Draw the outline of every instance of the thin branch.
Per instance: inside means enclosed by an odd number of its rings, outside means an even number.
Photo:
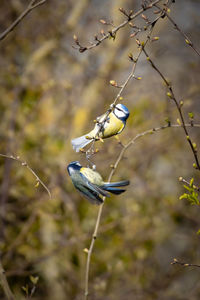
[[[163,126],[157,127],[150,129],[138,134],[133,138],[125,145],[123,147],[116,161],[113,166],[108,178],[108,182],[110,182],[120,162],[121,161],[126,150],[131,146],[139,139],[144,136],[169,128],[181,128],[182,126],[183,125],[176,124],[172,124],[168,123],[168,124]],[[94,231],[91,242],[90,246],[87,252],[87,257],[85,281],[85,300],[89,299],[88,298],[89,291],[88,287],[89,283],[89,274],[91,257],[93,250],[99,227],[102,213],[103,207],[105,203],[105,196],[103,199],[104,202],[100,205]],[[196,127],[200,128],[200,124],[185,124],[186,127]]]
[[[44,183],[35,172],[27,163],[27,162],[20,160],[20,158],[19,157],[15,157],[12,155],[10,155],[0,154],[0,157],[2,157],[14,160],[18,162],[23,166],[27,168],[33,175],[36,179],[37,183],[40,183],[44,188],[47,192],[50,198],[51,198],[51,193],[50,191]]]
[[[7,300],[15,300],[15,298],[9,286],[5,273],[4,269],[3,269],[1,261],[0,262],[0,283],[6,296]]]
[[[134,75],[137,62],[142,52],[142,50],[141,48],[136,58],[133,63],[131,71],[124,83],[120,86],[120,89],[113,102],[110,106],[110,107],[105,114],[105,116],[101,122],[99,122],[99,129],[96,134],[94,140],[91,145],[89,149],[86,152],[86,157],[89,163],[91,163],[90,158],[91,154],[93,154],[95,153],[94,148],[94,144],[96,139],[98,139],[99,135],[99,134],[102,130],[106,121],[107,121],[109,115],[114,108],[115,105],[118,100],[121,96],[124,90],[128,84],[131,79],[134,78]]]
[[[166,85],[169,91],[167,94],[169,98],[173,100],[177,108],[181,121],[180,121],[181,123],[186,136],[186,138],[189,144],[194,156],[196,164],[195,167],[197,169],[200,171],[200,164],[199,162],[196,148],[192,141],[190,137],[187,129],[185,125],[185,122],[184,117],[182,112],[182,108],[183,102],[181,101],[179,102],[176,97],[171,84],[170,83],[163,74],[158,68],[149,56],[147,52],[143,46],[141,44],[141,46],[143,49],[143,51],[147,59],[151,65],[153,69],[157,70],[156,71],[160,76]]]
[[[169,128],[181,128],[182,126],[183,125],[175,124],[171,124],[169,123],[163,126],[157,127],[150,129],[138,134],[133,138],[126,144],[123,147],[123,148],[120,153],[113,167],[112,171],[110,175],[112,177],[114,173],[118,166],[118,165],[123,157],[124,154],[126,150],[136,142],[136,140],[137,140],[144,136],[155,133],[156,132]],[[200,129],[200,124],[192,124],[192,125],[188,123],[189,124],[185,124],[186,127],[199,127]]]
[[[188,44],[196,53],[200,58],[200,53],[198,49],[194,46],[194,44],[191,40],[182,30],[177,24],[171,17],[172,16],[168,16],[170,15],[168,14],[166,9],[162,10],[158,5],[154,4],[154,6],[160,10],[160,12],[164,12],[163,13],[169,20],[174,26],[177,31],[179,31],[180,34],[184,37],[186,44]]]
[[[196,264],[192,264],[178,261],[175,257],[173,260],[173,262],[171,262],[171,265],[175,265],[176,264],[186,267],[195,267],[200,268],[200,265]]]
[[[85,276],[85,300],[87,300],[88,299],[89,289],[88,290],[89,282],[89,275],[90,267],[91,257],[96,239],[99,226],[103,208],[105,201],[106,197],[103,197],[103,202],[99,207],[97,219],[94,231],[90,245],[90,246],[87,252],[87,258]],[[97,137],[107,119],[109,114],[112,110],[115,104],[121,95],[131,78],[133,79],[136,66],[136,65],[141,54],[143,49],[149,41],[154,27],[159,18],[152,24],[150,31],[151,32],[147,35],[146,40],[142,48],[141,46],[137,57],[136,60],[132,60],[134,61],[131,72],[120,89],[120,90],[111,105],[110,109],[106,112],[104,120],[101,123],[101,125],[97,134]],[[120,157],[118,162],[118,159],[115,163],[116,167],[112,169],[108,178],[109,183],[111,179],[118,164],[121,159]],[[86,159],[90,162],[89,160],[90,156],[90,152],[86,151]],[[95,146],[93,141],[92,145],[89,150],[90,151],[94,152],[91,148]],[[125,148],[123,148],[121,152],[121,157],[122,157],[125,150]],[[137,45],[138,43],[136,39]]]
[[[115,83],[113,86],[120,88],[119,91],[110,107],[105,114],[104,119],[99,122],[97,121],[99,125],[99,129],[96,134],[92,143],[90,147],[86,152],[86,158],[91,165],[94,166],[90,159],[90,156],[96,153],[94,149],[95,140],[99,138],[99,135],[101,131],[102,131],[107,120],[109,116],[109,115],[114,108],[117,102],[120,98],[124,90],[127,86],[130,80],[133,78],[137,79],[134,75],[137,63],[141,54],[143,50],[142,47],[139,47],[139,51],[139,52],[136,58],[133,58],[132,54],[129,54],[129,58],[133,63],[131,71],[124,83],[119,87],[114,80],[114,84]],[[143,49],[149,41],[154,27],[157,22],[160,18],[161,17],[157,17],[152,23],[148,24],[147,28],[149,28],[150,26],[149,34],[147,34],[147,36],[146,40],[143,44]],[[136,40],[137,44],[138,44],[138,40]],[[140,46],[140,43],[139,45],[137,46]]]
[[[96,41],[89,46],[81,46],[76,35],[74,37],[75,43],[77,44],[79,51],[80,52],[82,53],[95,47],[99,45],[105,40],[111,37],[111,38],[115,38],[116,34],[120,29],[124,27],[131,21],[140,15],[145,11],[151,8],[155,5],[162,1],[163,0],[156,0],[146,6],[142,6],[142,9],[138,10],[135,14],[131,14],[127,16],[127,20],[126,20],[122,23],[111,30],[107,32],[109,33],[103,34],[104,35],[100,38],[94,40]]]
[[[45,3],[48,0],[42,0],[38,2],[36,0],[32,0],[27,7],[17,19],[3,32],[0,35],[0,40],[2,40],[12,31],[13,31],[16,26],[23,20],[25,16],[29,14],[32,10],[41,5]]]
[[[187,184],[187,185],[192,187],[193,189],[198,191],[199,193],[200,191],[200,187],[197,187],[197,186],[193,184],[191,186],[191,183],[182,177],[179,177],[179,181],[184,183]]]

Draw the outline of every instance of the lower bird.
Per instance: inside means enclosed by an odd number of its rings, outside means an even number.
[[[95,140],[107,138],[118,134],[122,132],[125,127],[127,118],[129,117],[129,112],[128,108],[124,105],[119,103],[114,108],[112,112],[106,117],[106,113],[101,116],[97,118],[97,122],[93,130],[88,133],[87,134],[80,137],[76,138],[71,141],[73,148],[76,152],[80,152],[78,151],[83,148],[90,143]]]
[[[103,203],[102,195],[104,197],[110,197],[109,193],[115,194],[117,195],[122,193],[125,192],[125,189],[120,189],[119,187],[130,185],[128,180],[121,181],[119,182],[115,182],[107,183],[109,182],[104,182],[100,174],[97,172],[89,168],[83,167],[81,165],[78,161],[72,161],[67,167],[68,172],[75,187],[79,192],[93,204],[101,205],[99,204]]]

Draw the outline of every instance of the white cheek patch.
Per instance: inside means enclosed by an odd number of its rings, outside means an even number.
[[[114,111],[115,115],[119,118],[124,118],[126,116],[124,112],[120,110],[116,109]]]

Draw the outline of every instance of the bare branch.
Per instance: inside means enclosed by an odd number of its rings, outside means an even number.
[[[2,265],[1,260],[0,262],[0,283],[2,287],[7,299],[10,300],[15,300],[15,298],[10,288],[6,277],[5,272]]]
[[[171,17],[167,12],[167,10],[165,10],[163,11],[160,7],[155,4],[153,5],[158,8],[160,12],[163,12],[164,14],[174,26],[176,30],[178,30],[180,34],[184,37],[186,44],[188,44],[196,53],[200,58],[200,51],[195,47],[193,42],[191,40],[181,29],[177,24]]]
[[[18,157],[13,157],[15,156],[11,155],[0,154],[0,157],[2,157],[14,160],[18,162],[23,166],[27,168],[33,175],[36,179],[37,183],[40,183],[44,188],[47,192],[50,198],[51,198],[51,193],[50,191],[44,183],[35,172],[27,163],[28,162],[23,161]]]
[[[48,0],[42,0],[37,2],[36,0],[32,0],[27,7],[17,19],[3,32],[0,35],[0,40],[2,40],[12,31],[13,31],[16,26],[23,20],[25,16],[29,14],[32,10],[41,5],[45,3]]]
[[[171,262],[171,265],[175,265],[176,264],[186,267],[196,267],[200,268],[200,265],[196,264],[192,264],[178,261],[175,257],[173,260],[173,262]]]
[[[143,46],[143,51],[147,59],[151,65],[153,69],[157,70],[156,71],[160,76],[166,85],[169,91],[167,94],[168,97],[173,100],[175,104],[179,114],[181,120],[182,126],[186,136],[186,138],[190,146],[194,156],[196,164],[195,163],[195,168],[199,170],[200,172],[200,164],[199,162],[196,148],[190,137],[187,129],[185,125],[185,122],[184,117],[182,112],[182,108],[183,102],[181,101],[179,102],[175,96],[172,86],[160,70],[155,64],[149,56],[147,52]]]
[[[153,133],[161,131],[168,128],[182,128],[182,125],[176,124],[171,124],[169,123],[163,126],[157,127],[150,129],[138,134],[133,138],[124,146],[123,147],[116,161],[113,166],[108,178],[108,182],[110,182],[119,164],[123,157],[123,156],[127,149],[131,147],[140,138]],[[104,202],[100,205],[94,231],[89,249],[87,251],[86,276],[85,274],[85,300],[89,299],[88,298],[89,291],[88,287],[89,281],[89,274],[91,257],[93,250],[99,227],[102,213],[103,207],[105,203],[105,197],[103,198]],[[185,124],[186,127],[196,127],[200,128],[200,124]]]
[[[100,122],[97,121],[100,126],[98,132],[97,132],[93,142],[92,142],[91,146],[86,152],[86,159],[87,159],[89,163],[93,165],[91,161],[90,160],[90,156],[96,153],[94,149],[94,146],[95,140],[99,138],[99,134],[102,130],[104,127],[104,125],[107,120],[109,115],[114,108],[117,102],[120,98],[124,90],[127,86],[130,80],[134,78],[139,80],[139,76],[137,79],[134,75],[137,63],[140,56],[143,50],[143,49],[149,41],[151,37],[152,32],[155,25],[160,18],[161,17],[157,17],[152,23],[148,24],[147,28],[150,27],[149,34],[147,34],[146,40],[143,44],[143,46],[142,47],[138,40],[136,40],[136,44],[137,43],[139,48],[139,52],[136,58],[133,58],[133,55],[130,53],[128,56],[129,58],[133,63],[131,71],[127,78],[123,84],[119,86],[114,80],[111,80],[110,83],[113,86],[119,88],[119,91],[110,107],[105,114],[105,115],[104,119]]]
[[[114,38],[115,38],[116,34],[119,30],[127,25],[130,21],[134,19],[140,15],[145,11],[152,8],[152,7],[162,1],[160,0],[156,0],[151,3],[145,6],[142,6],[142,9],[138,10],[135,14],[128,14],[126,15],[127,19],[122,23],[106,33],[106,34],[104,33],[102,37],[97,40],[89,46],[84,46],[80,45],[77,36],[75,41],[78,47],[78,48],[81,53],[91,49],[99,45],[105,40],[111,37]],[[122,7],[120,11],[125,15],[124,10]],[[123,9],[123,13],[122,11]]]

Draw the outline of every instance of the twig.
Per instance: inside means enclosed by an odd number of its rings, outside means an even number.
[[[36,0],[32,0],[27,7],[17,19],[3,32],[0,35],[0,40],[2,40],[12,31],[13,31],[16,26],[23,20],[25,16],[29,14],[32,10],[41,5],[45,3],[48,0],[42,0],[38,2]]]
[[[89,277],[90,265],[91,257],[93,249],[97,235],[98,230],[102,213],[103,208],[105,201],[106,197],[103,197],[103,202],[99,207],[97,219],[94,231],[90,245],[90,246],[87,252],[87,258],[85,276],[85,300],[89,299],[88,298],[89,291],[88,287],[89,283]],[[112,109],[124,90],[131,78],[134,77],[134,73],[135,71],[136,65],[144,47],[145,47],[149,40],[152,33],[154,27],[159,18],[153,23],[152,24],[150,32],[147,36],[146,40],[142,48],[141,46],[137,57],[134,61],[132,57],[130,57],[134,62],[131,72],[120,89],[112,104],[111,103],[111,108],[106,112],[105,117],[101,124],[100,128],[98,132],[100,132],[100,131],[107,119],[109,114],[112,110]],[[112,169],[108,178],[109,183],[111,179],[118,164],[121,159],[119,156],[115,164],[115,168]],[[124,146],[120,154],[121,156],[122,157],[125,150]],[[88,154],[86,151],[86,156],[87,160],[89,159]],[[91,147],[95,144],[93,142],[93,144]]]
[[[7,300],[15,300],[15,298],[9,286],[5,273],[4,269],[3,269],[1,261],[0,262],[0,283],[3,289],[6,296]]]
[[[172,124],[168,123],[168,124],[163,126],[157,127],[150,129],[138,134],[133,138],[126,144],[125,144],[118,157],[114,165],[113,164],[113,169],[111,173],[111,175],[112,177],[125,152],[129,147],[133,145],[136,141],[137,140],[144,136],[155,133],[156,132],[169,128],[181,128],[182,126],[183,125],[176,124]],[[200,127],[200,124],[192,124],[194,125],[189,124],[185,124],[186,127]]]
[[[36,181],[40,183],[44,188],[47,192],[50,198],[51,198],[51,193],[50,191],[44,183],[35,172],[27,163],[27,162],[20,160],[20,158],[19,157],[15,157],[12,155],[10,155],[0,154],[0,157],[2,157],[14,160],[18,162],[23,166],[27,168],[33,175],[36,179]]]
[[[191,40],[181,29],[173,19],[169,15],[166,10],[162,10],[158,5],[154,4],[154,6],[160,10],[160,12],[163,12],[164,14],[174,26],[176,30],[178,30],[180,34],[184,37],[186,44],[188,44],[196,53],[200,58],[200,53],[198,49],[194,46],[194,44]]]
[[[133,138],[125,145],[123,147],[116,161],[113,166],[108,178],[108,182],[110,182],[126,150],[131,146],[139,139],[144,136],[169,128],[181,128],[182,126],[178,124],[172,124],[168,123],[168,124],[163,126],[157,127],[150,129],[138,134]],[[89,283],[89,274],[91,257],[93,250],[99,227],[102,213],[103,207],[105,203],[105,196],[103,199],[104,202],[100,205],[94,231],[89,249],[87,251],[87,260],[86,264],[85,281],[85,300],[89,299],[88,298],[89,291],[88,287]],[[185,124],[186,127],[199,127],[200,129],[200,124]]]
[[[109,33],[103,34],[103,35],[100,39],[99,37],[97,41],[95,38],[95,43],[93,43],[89,46],[81,46],[75,34],[74,38],[76,44],[77,44],[79,51],[80,52],[82,53],[95,47],[99,45],[105,40],[111,37],[114,38],[115,38],[116,34],[119,30],[127,25],[130,21],[134,19],[140,15],[145,11],[151,8],[158,3],[162,1],[160,0],[156,0],[146,6],[142,6],[142,9],[138,10],[135,14],[128,15],[126,20],[122,23],[108,32]]]
[[[144,136],[169,128],[180,128],[183,126],[176,124],[171,124],[169,123],[166,125],[150,129],[138,134],[133,138],[125,145],[123,147],[114,165],[113,166],[108,178],[108,182],[110,182],[126,150],[131,146],[139,139]],[[105,202],[105,198],[103,198],[103,202],[101,206],[99,207],[98,214],[96,222],[95,227],[90,246],[87,252],[86,274],[85,277],[85,300],[87,300],[89,292],[88,288],[89,280],[89,274],[91,257],[96,238],[97,238],[98,228],[99,230],[100,221],[104,204]],[[186,127],[199,127],[200,129],[200,124],[185,124]]]
[[[184,183],[188,185],[189,186],[191,186],[191,183],[182,177],[179,177],[179,181]],[[197,185],[192,184],[192,187],[193,189],[198,191],[199,193],[200,191],[200,187],[195,186]]]
[[[129,75],[125,81],[120,87],[120,89],[113,102],[110,106],[110,107],[105,114],[105,115],[104,119],[100,122],[99,123],[99,129],[94,138],[94,140],[90,147],[86,153],[86,157],[89,162],[90,162],[90,153],[94,154],[92,153],[94,153],[93,147],[94,149],[94,143],[96,138],[98,139],[99,134],[102,130],[106,121],[107,121],[109,115],[113,109],[116,103],[121,96],[124,90],[128,84],[130,80],[134,77],[134,74],[137,62],[142,52],[142,49],[140,49],[139,53],[134,61],[131,71]]]
[[[134,75],[137,63],[140,56],[143,50],[142,47],[140,47],[139,52],[136,58],[133,58],[132,54],[129,54],[129,58],[133,63],[131,71],[124,83],[119,87],[116,83],[116,81],[114,86],[120,88],[119,91],[110,107],[105,114],[104,118],[100,121],[102,122],[98,122],[99,126],[99,130],[98,130],[90,147],[86,152],[86,158],[89,163],[93,166],[95,165],[90,161],[90,156],[95,153],[94,148],[95,140],[99,138],[99,133],[103,130],[105,122],[106,122],[109,116],[109,115],[114,108],[118,100],[121,96],[124,90],[132,78],[135,78]],[[160,18],[161,17],[157,17],[152,23],[148,24],[147,28],[150,27],[150,31],[144,44],[143,45],[144,48],[150,39],[152,31],[155,25]]]
[[[157,70],[156,71],[160,76],[163,80],[167,87],[169,91],[167,94],[169,98],[173,100],[177,108],[181,121],[179,120],[182,126],[186,136],[186,138],[190,146],[194,156],[195,160],[196,163],[194,167],[200,171],[200,164],[198,158],[197,151],[195,146],[191,140],[187,129],[185,125],[185,122],[184,117],[182,111],[182,107],[183,103],[182,101],[178,102],[177,98],[176,98],[171,84],[170,83],[163,74],[158,68],[149,56],[147,52],[144,47],[144,46],[141,45],[143,49],[143,51],[147,59],[151,65],[153,69]]]
[[[200,268],[200,265],[196,264],[192,264],[178,261],[175,257],[173,260],[173,262],[171,262],[171,265],[175,265],[176,264],[186,267],[196,267]]]

